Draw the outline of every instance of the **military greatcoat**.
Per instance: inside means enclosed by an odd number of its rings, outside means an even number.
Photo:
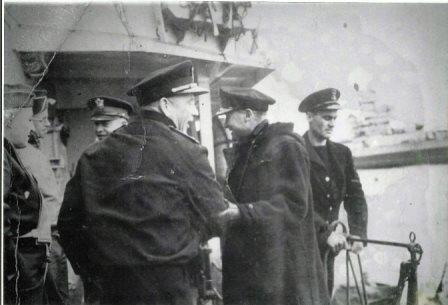
[[[231,155],[235,157],[230,162],[230,171],[228,177],[228,185],[241,211],[241,218],[232,223],[225,234],[223,250],[223,287],[224,303],[231,305],[240,304],[255,305],[290,305],[294,304],[319,305],[330,304],[315,233],[310,176],[310,164],[303,140],[300,136],[292,132],[293,124],[278,123],[270,125],[263,121],[246,141],[237,145]]]
[[[68,183],[58,221],[62,244],[67,255],[77,272],[85,273],[94,272],[108,272],[108,270],[126,270],[143,277],[138,283],[128,283],[126,279],[116,278],[118,288],[120,283],[130,286],[143,286],[140,292],[146,289],[157,289],[146,277],[157,276],[153,273],[141,271],[156,268],[158,275],[163,274],[163,266],[169,268],[186,266],[197,257],[200,242],[217,233],[211,219],[218,213],[226,208],[223,195],[208,162],[206,149],[193,139],[176,130],[172,121],[165,116],[156,112],[143,110],[141,119],[117,130],[106,139],[91,146],[84,152],[78,163],[75,175]]]

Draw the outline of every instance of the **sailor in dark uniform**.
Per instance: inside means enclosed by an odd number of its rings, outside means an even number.
[[[334,270],[334,260],[342,245],[341,236],[328,229],[328,224],[338,219],[340,206],[343,201],[347,213],[350,234],[366,238],[367,232],[367,206],[359,177],[355,168],[351,151],[348,147],[330,140],[340,105],[338,101],[340,93],[337,89],[329,88],[312,93],[300,103],[299,111],[306,113],[309,124],[309,129],[304,135],[311,162],[311,183],[313,191],[314,208],[320,235],[320,246],[321,256],[324,257],[326,252],[331,248],[327,259],[328,287],[331,294],[333,288]],[[352,247],[352,251],[359,252],[363,247],[362,243],[355,243]]]
[[[117,129],[128,124],[130,116],[134,113],[134,107],[130,102],[117,98],[105,96],[97,96],[99,97],[94,97],[88,100],[87,105],[92,112],[91,119],[95,125],[96,140],[103,140],[111,133]]]
[[[58,224],[64,248],[76,272],[83,274],[94,274],[102,290],[99,301],[103,304],[193,304],[195,296],[192,280],[192,268],[198,256],[200,243],[217,234],[218,226],[213,220],[217,214],[226,209],[227,205],[207,159],[207,150],[193,138],[181,132],[197,112],[195,105],[195,96],[209,92],[194,83],[192,61],[188,61],[153,72],[127,93],[136,96],[141,109],[141,119],[115,131],[104,140],[94,144],[81,156],[74,176],[67,186]]]

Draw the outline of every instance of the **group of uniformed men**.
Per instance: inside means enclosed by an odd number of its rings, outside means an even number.
[[[299,111],[306,113],[310,128],[303,137],[293,132],[293,123],[269,123],[266,117],[269,108],[276,100],[252,88],[222,87],[219,92],[223,107],[216,115],[225,117],[225,124],[237,143],[225,152],[228,168],[226,185],[219,186],[207,158],[207,150],[186,133],[190,122],[197,116],[196,96],[209,92],[195,84],[192,61],[186,61],[154,72],[130,89],[127,94],[136,97],[139,107],[137,119],[128,120],[136,111],[128,101],[102,95],[88,101],[98,140],[83,153],[78,162],[75,174],[67,184],[57,224],[61,244],[74,270],[84,280],[86,304],[193,304],[197,298],[197,260],[201,243],[216,235],[222,238],[222,288],[224,305],[256,305],[329,304],[333,286],[334,257],[344,248],[358,253],[364,245],[357,243],[348,245],[345,235],[332,230],[330,223],[338,219],[340,204],[344,202],[351,234],[366,238],[367,206],[350,150],[346,146],[329,141],[338,112],[340,91],[331,88],[312,93],[300,103]],[[5,179],[5,204],[30,206],[31,200],[40,196],[33,187],[33,178],[22,168],[12,146],[6,141],[5,153],[12,164],[12,180]],[[19,233],[5,240],[11,241],[11,250],[20,250],[23,233]],[[13,212],[11,232],[18,230],[13,224],[24,216]],[[17,286],[7,294],[16,296],[21,287]],[[18,282],[13,271],[10,280]]]

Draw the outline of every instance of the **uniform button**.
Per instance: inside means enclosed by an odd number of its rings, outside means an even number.
[[[248,206],[251,210],[252,209],[254,208],[253,205],[253,204],[249,204]]]
[[[331,207],[329,208],[330,212],[332,211],[333,207]]]
[[[331,181],[330,180],[330,179],[327,175],[325,178],[326,183],[327,182]]]
[[[327,194],[326,197],[329,198],[330,198],[330,194]]]

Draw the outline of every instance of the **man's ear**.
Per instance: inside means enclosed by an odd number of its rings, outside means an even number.
[[[314,116],[315,115],[311,112],[306,112],[306,116],[308,121],[310,121]]]
[[[252,118],[254,114],[252,110],[250,109],[246,109],[245,112],[245,118],[248,119]]]
[[[162,113],[166,115],[169,113],[169,106],[168,106],[170,101],[167,98],[163,97],[162,97],[159,102],[159,108]]]

